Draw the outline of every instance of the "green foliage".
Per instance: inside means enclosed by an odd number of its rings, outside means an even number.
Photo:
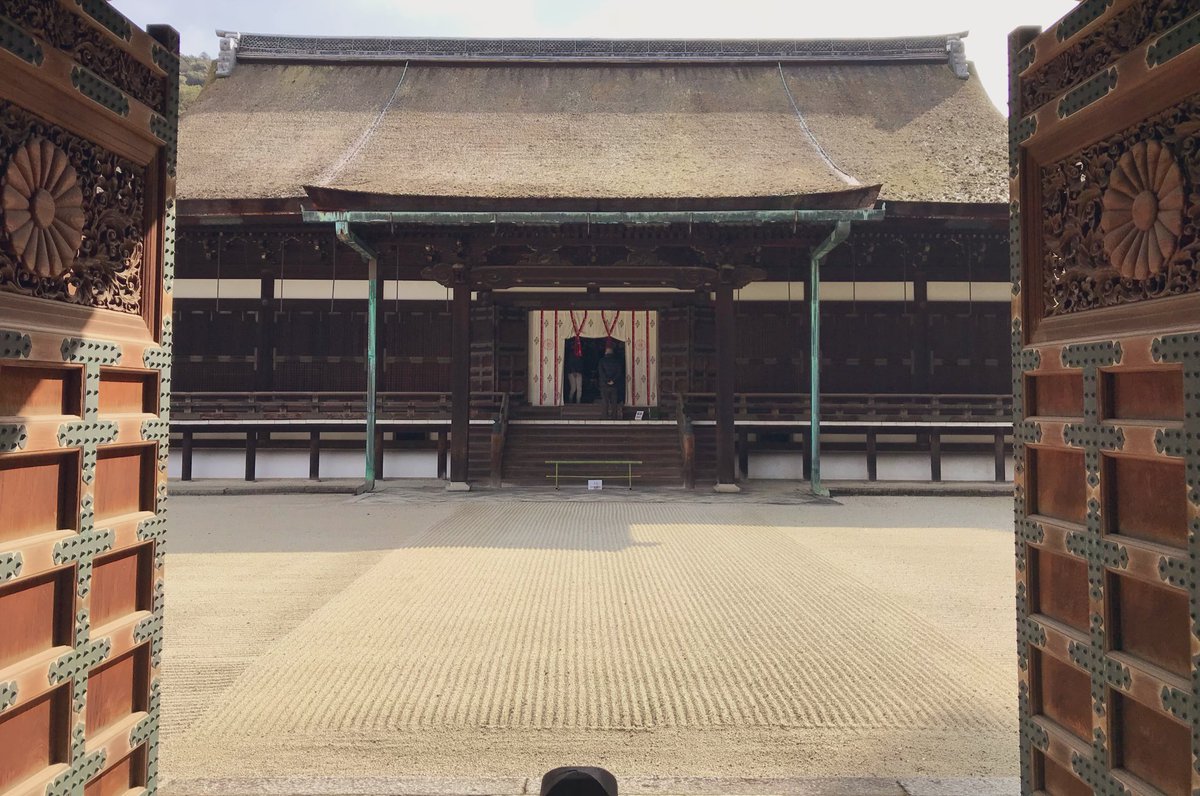
[[[206,53],[202,53],[198,56],[181,56],[180,63],[180,113],[185,112],[190,105],[200,94],[204,86],[214,77],[215,69],[215,64]]]
[[[181,56],[180,70],[181,84],[192,86],[203,86],[207,81],[209,74],[209,66],[213,61],[206,53],[202,53],[198,56]]]

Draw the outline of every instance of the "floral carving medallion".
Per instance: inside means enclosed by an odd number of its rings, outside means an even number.
[[[1040,168],[1042,295],[1043,317],[1061,316],[1089,310],[1200,292],[1200,104],[1200,95],[1192,95],[1176,106]]]
[[[145,169],[114,154],[96,144],[41,119],[11,103],[0,101],[0,290],[136,314],[141,312],[145,222]]]
[[[84,221],[82,194],[78,184],[78,175],[64,152],[45,139],[34,139],[17,151],[7,166],[0,193],[2,200],[4,228],[10,237],[15,253],[27,269],[43,277],[57,277],[69,268],[74,261],[82,240]]]
[[[1152,274],[1160,274],[1175,252],[1182,229],[1183,186],[1181,171],[1172,153],[1158,141],[1144,141],[1135,145],[1118,160],[1103,196],[1101,224],[1105,234],[1104,242],[1112,264],[1124,278],[1142,280]]]

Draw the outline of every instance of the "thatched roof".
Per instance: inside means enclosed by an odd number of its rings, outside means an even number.
[[[679,55],[696,42],[678,42],[674,57],[485,57],[411,56],[406,61],[348,52],[342,39],[343,54],[306,43],[297,54],[253,57],[243,50],[232,73],[208,86],[181,121],[178,194],[182,199],[260,199],[304,196],[306,186],[360,194],[476,200],[705,200],[770,198],[803,207],[806,197],[821,196],[827,206],[870,204],[880,183],[884,199],[930,202],[1001,202],[1007,193],[1005,125],[974,76],[957,77],[943,36],[941,46],[899,56],[829,54],[839,42],[821,42],[820,57],[787,56],[759,47],[754,57]],[[535,41],[518,52],[537,54]]]

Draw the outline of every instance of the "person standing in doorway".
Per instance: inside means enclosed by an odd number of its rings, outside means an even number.
[[[581,346],[577,337],[573,345],[568,345],[565,369],[569,391],[567,400],[577,404],[581,403],[583,386],[583,377],[584,365]]]
[[[598,368],[599,381],[605,416],[606,419],[617,419],[619,409],[618,402],[619,381],[623,375],[623,365],[618,359],[613,347],[610,343],[605,349],[605,353],[600,362]]]

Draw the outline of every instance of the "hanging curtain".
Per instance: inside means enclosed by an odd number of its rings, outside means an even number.
[[[658,405],[658,313],[654,311],[607,310],[589,312],[585,320],[581,311],[575,311],[573,322],[568,310],[536,310],[529,313],[529,402],[536,406],[558,406],[563,404],[562,387],[564,379],[563,345],[574,338],[577,332],[583,337],[602,338],[607,337],[606,326],[610,328],[612,339],[624,342],[626,355],[626,387],[627,405],[641,407]]]

